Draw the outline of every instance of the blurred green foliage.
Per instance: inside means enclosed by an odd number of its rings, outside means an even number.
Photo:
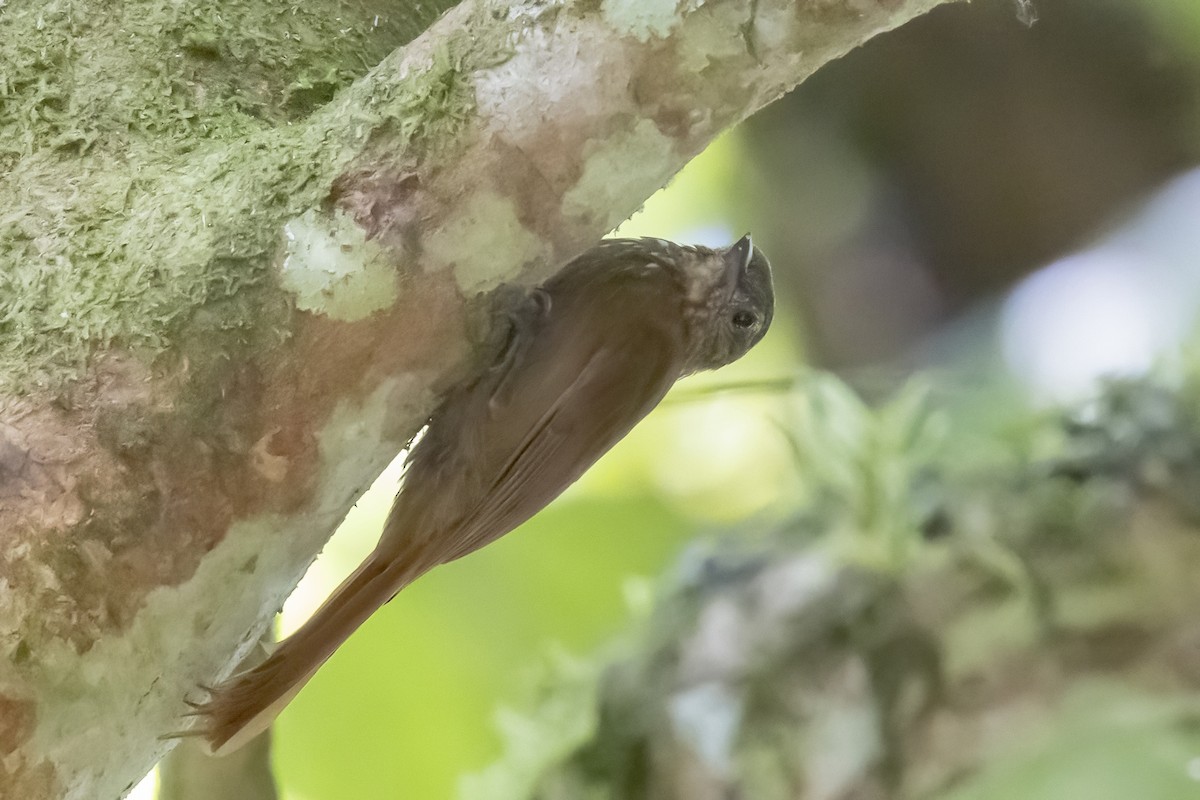
[[[937,498],[930,469],[947,434],[947,419],[929,403],[929,387],[920,379],[911,380],[880,408],[871,408],[843,382],[831,376],[813,374],[801,391],[794,392],[793,413],[785,430],[781,431],[793,450],[799,471],[809,485],[813,500],[808,504],[825,518],[841,521],[831,533],[842,559],[882,571],[900,572],[910,565],[926,531],[936,524]]]
[[[951,800],[1190,797],[1200,779],[1200,695],[1195,691],[1194,570],[1200,553],[1195,498],[1200,479],[1200,365],[1184,357],[1141,380],[1110,380],[1096,398],[1071,412],[1042,416],[1041,428],[1058,431],[1057,445],[1006,468],[944,458],[960,444],[957,425],[913,382],[873,410],[833,377],[805,381],[790,394],[804,410],[790,436],[813,438],[797,449],[807,483],[801,513],[754,536],[740,529],[692,546],[654,585],[653,611],[586,663],[550,671],[523,712],[506,712],[507,751],[503,760],[472,781],[460,800],[614,800],[687,796],[680,787],[701,784],[715,796],[766,798],[893,795],[868,793],[824,794],[818,773],[845,768],[857,788],[914,774],[917,790],[894,795]],[[871,666],[870,692],[843,677],[844,658],[864,658]],[[679,716],[682,701],[705,691],[702,718]],[[932,705],[903,701],[913,686],[925,686]],[[853,735],[821,739],[848,719]]]
[[[996,753],[976,776],[957,789],[939,796],[938,800],[1071,800],[1078,798],[1090,800],[1177,800],[1197,796],[1200,773],[1200,703],[1186,704],[1108,681],[1079,682],[1052,714],[1029,725],[1029,735],[1018,744]]]

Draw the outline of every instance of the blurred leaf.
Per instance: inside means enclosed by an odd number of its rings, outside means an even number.
[[[824,509],[837,546],[847,558],[892,572],[907,567],[920,542],[922,525],[937,502],[920,489],[930,482],[929,465],[934,462],[948,434],[946,415],[932,407],[928,386],[920,381],[910,381],[886,404],[876,410],[869,407],[844,382],[830,375],[814,374],[800,387],[793,405],[793,416],[785,430],[800,473],[820,507]]]
[[[976,776],[958,788],[939,795],[937,800],[1064,800],[1084,797],[1088,800],[1176,800],[1200,795],[1196,772],[1200,755],[1200,699],[1190,704],[1180,703],[1179,697],[1159,697],[1125,685],[1096,681],[1074,684],[1057,712],[1023,734],[1010,731],[1006,738],[1015,743],[1007,753],[998,752]]]
[[[524,703],[523,707],[534,709],[526,714],[503,708],[496,717],[505,741],[504,759],[476,774],[466,776],[460,781],[458,794],[459,800],[522,800],[531,796],[538,781],[548,768],[564,758],[593,734],[596,726],[597,663],[574,659],[561,652],[546,666],[547,672],[541,680],[541,696]]]

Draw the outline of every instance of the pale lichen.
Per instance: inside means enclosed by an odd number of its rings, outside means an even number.
[[[429,233],[423,241],[428,269],[452,267],[458,283],[464,293],[482,292],[514,277],[524,265],[537,259],[542,252],[542,243],[538,236],[523,226],[518,217],[512,200],[489,190],[480,190],[470,196],[463,204],[452,211],[452,216],[437,229]]]
[[[680,38],[680,46],[677,50],[680,70],[685,73],[696,74],[722,59],[732,58],[747,55],[747,42],[743,29],[753,19],[752,8],[741,4],[723,4],[719,5],[707,5],[688,18],[688,36]]]
[[[603,140],[594,140],[586,149],[582,174],[574,186],[563,195],[562,214],[569,219],[592,219],[599,214],[600,226],[608,231],[626,218],[646,196],[647,175],[661,175],[660,186],[666,182],[677,163],[673,140],[661,133],[652,121],[641,118],[628,130]],[[638,164],[640,169],[628,169],[630,163]]]
[[[605,21],[621,34],[630,35],[643,42],[648,41],[651,37],[666,38],[680,22],[680,14],[676,0],[603,0],[601,7]]]
[[[286,256],[281,267],[281,286],[294,294],[297,308],[322,314],[344,321],[355,321],[390,306],[396,301],[398,286],[396,268],[389,261],[387,252],[375,242],[367,239],[364,231],[344,212],[337,210],[330,216],[311,210],[285,224]]]

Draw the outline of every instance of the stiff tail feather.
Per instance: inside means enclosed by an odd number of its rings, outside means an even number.
[[[195,710],[189,714],[203,718],[197,729],[215,755],[222,755],[237,749],[268,728],[273,720],[333,653],[370,615],[422,572],[403,562],[373,554],[332,594],[309,620],[283,641],[263,662],[209,690],[210,698],[202,703],[189,703]]]

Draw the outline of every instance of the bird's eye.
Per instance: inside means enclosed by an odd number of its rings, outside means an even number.
[[[743,329],[753,327],[757,321],[756,315],[750,311],[740,310],[733,314],[731,321],[735,327]]]

